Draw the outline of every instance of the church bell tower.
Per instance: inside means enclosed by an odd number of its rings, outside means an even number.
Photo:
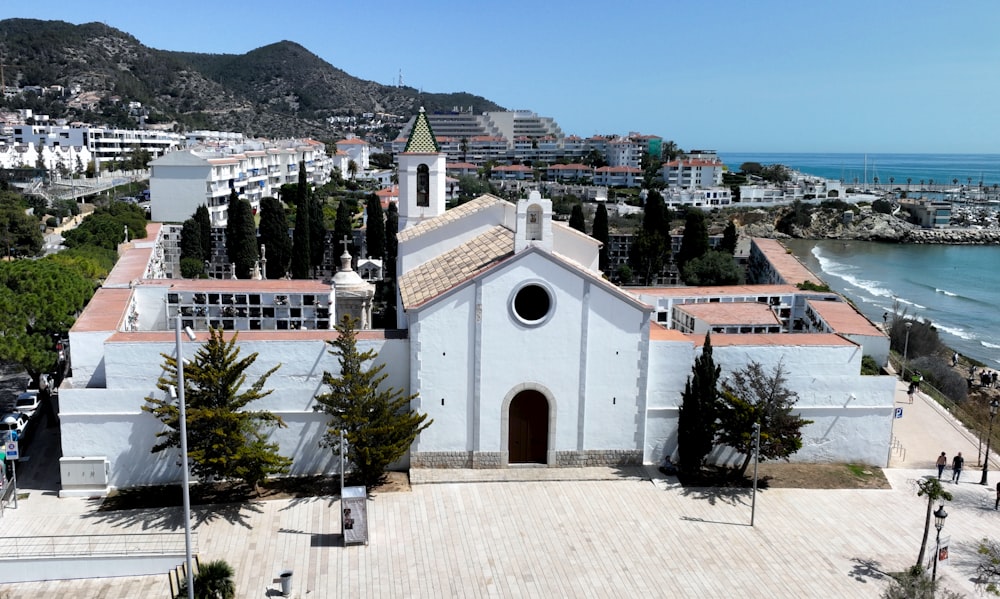
[[[441,152],[423,108],[421,107],[410,133],[404,150],[398,157],[399,203],[399,231],[423,221],[443,214],[446,208],[445,202],[446,190],[446,154]]]

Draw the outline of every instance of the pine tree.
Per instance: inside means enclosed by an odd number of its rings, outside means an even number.
[[[198,206],[194,214],[194,218],[199,226],[201,235],[202,255],[202,259],[211,261],[213,253],[212,240],[212,227],[210,214],[206,206],[203,204]]]
[[[609,230],[608,215],[605,203],[601,202],[597,207],[592,226],[592,237],[601,242],[602,246],[599,252],[599,269],[607,275],[609,264],[609,243],[610,237]]]
[[[717,419],[719,396],[717,385],[721,370],[714,362],[710,337],[710,333],[706,333],[702,354],[695,361],[691,375],[686,382],[679,413],[678,428],[678,442],[679,466],[682,471],[689,474],[696,474],[700,469],[707,455],[712,451],[717,427]]]
[[[788,388],[784,368],[779,362],[770,373],[765,372],[760,363],[752,360],[747,366],[733,373],[728,383],[724,384],[723,392],[720,397],[719,422],[716,441],[744,454],[743,463],[734,471],[738,476],[743,477],[753,456],[753,448],[755,443],[754,424],[760,424],[759,460],[764,461],[771,459],[787,459],[802,447],[801,429],[812,422],[792,413],[798,394]]]
[[[295,225],[293,233],[292,253],[289,268],[293,279],[310,279],[311,253],[311,225],[310,220],[311,212],[306,204],[306,183],[304,162],[299,163],[299,183],[295,193],[296,199],[296,206]]]
[[[241,359],[236,334],[227,342],[221,329],[210,329],[210,338],[196,351],[194,359],[185,366],[185,395],[189,458],[191,462],[191,472],[202,481],[237,479],[253,489],[268,476],[287,473],[292,461],[279,454],[277,444],[267,442],[264,430],[274,426],[285,427],[284,420],[271,412],[245,410],[250,403],[269,395],[273,390],[263,390],[268,378],[280,365],[270,369],[248,388],[244,388],[248,371],[257,358],[257,352]],[[153,453],[180,447],[178,403],[168,395],[165,399],[149,396],[141,409],[151,413],[167,426],[167,430],[157,433],[158,442],[152,448]],[[164,360],[163,372],[155,385],[165,393],[177,385],[177,359],[167,354],[161,354]]]
[[[324,383],[331,390],[316,397],[317,409],[330,417],[323,443],[340,456],[340,436],[342,432],[346,443],[346,458],[353,468],[353,475],[363,485],[369,488],[376,486],[383,480],[385,468],[406,453],[418,434],[431,424],[426,415],[418,413],[409,406],[418,395],[405,395],[402,390],[390,387],[380,388],[388,375],[383,372],[385,365],[372,363],[379,355],[373,350],[358,352],[354,318],[345,315],[336,327],[338,334],[337,340],[327,342],[334,347],[329,353],[338,357],[340,368],[338,377],[324,371]]]
[[[578,203],[573,206],[569,222],[570,227],[586,234],[585,220],[583,211],[582,204]]]
[[[381,202],[377,195],[373,194],[369,194],[366,206],[366,211],[367,221],[365,234],[365,238],[367,249],[367,256],[376,259],[382,259],[385,254],[386,230],[384,219],[384,213],[381,206]]]
[[[245,279],[250,278],[255,264],[259,258],[256,235],[256,229],[252,209],[248,201],[239,198],[237,193],[234,189],[229,199],[226,233],[226,248],[229,262],[235,265],[235,274],[237,278]]]
[[[265,247],[266,275],[267,279],[279,279],[284,277],[287,271],[287,266],[291,256],[291,241],[289,237],[287,216],[284,207],[278,199],[271,197],[266,197],[261,200],[261,206],[259,232],[259,243]]]

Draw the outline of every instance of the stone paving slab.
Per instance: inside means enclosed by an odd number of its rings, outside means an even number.
[[[946,418],[945,414],[921,396],[894,424],[894,434],[906,451],[886,473],[891,490],[836,490],[764,489],[757,497],[754,527],[750,527],[750,490],[685,489],[650,468],[640,470],[515,468],[504,471],[416,471],[411,492],[383,493],[369,501],[370,545],[343,547],[337,498],[316,498],[193,508],[201,559],[226,559],[236,569],[237,597],[275,597],[280,586],[272,581],[284,569],[292,569],[296,597],[611,597],[660,596],[691,597],[878,597],[887,585],[883,572],[903,570],[915,562],[923,530],[927,502],[916,496],[915,481],[933,472],[933,458],[942,450],[975,456],[976,442]],[[180,509],[96,512],[98,501],[76,498],[58,499],[52,490],[36,490],[0,520],[4,536],[182,531]],[[970,469],[960,485],[945,484],[954,495],[943,535],[950,537],[951,561],[939,567],[938,578],[946,588],[973,596],[977,541],[985,536],[1000,538],[1000,514],[993,509],[994,488],[1000,473],[990,472],[990,487],[978,485],[979,473]],[[164,576],[0,584],[0,597],[121,598],[168,597],[168,581]]]

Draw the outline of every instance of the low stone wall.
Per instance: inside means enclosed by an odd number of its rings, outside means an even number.
[[[412,454],[410,458],[410,468],[460,468],[464,469],[483,468],[501,468],[501,454],[497,452],[479,452],[460,451],[456,452],[420,452]]]
[[[494,469],[502,467],[502,454],[498,452],[477,452],[460,451],[456,452],[417,452],[410,456],[410,468],[471,469]],[[611,467],[642,466],[642,450],[586,450],[584,451],[560,451],[555,453],[555,467],[571,468],[578,467]]]
[[[556,452],[556,467],[592,467],[603,466],[608,467],[639,466],[643,463],[641,450],[586,450],[580,451]]]

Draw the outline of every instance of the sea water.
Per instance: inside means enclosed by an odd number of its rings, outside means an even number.
[[[873,322],[880,323],[885,313],[897,312],[908,316],[931,321],[938,330],[941,341],[956,351],[994,367],[1000,366],[1000,246],[944,245],[921,245],[833,240],[782,240],[795,255],[834,290],[853,300],[857,307]]]
[[[1000,183],[1000,154],[875,154],[853,153],[773,153],[725,152],[719,151],[719,157],[731,170],[738,171],[741,164],[748,162],[757,162],[761,164],[780,164],[801,172],[850,184],[873,183],[876,176],[880,185],[891,185],[905,191],[908,185],[915,191],[922,180],[928,185],[932,179],[935,185],[961,185],[977,187],[981,179],[985,187]]]

